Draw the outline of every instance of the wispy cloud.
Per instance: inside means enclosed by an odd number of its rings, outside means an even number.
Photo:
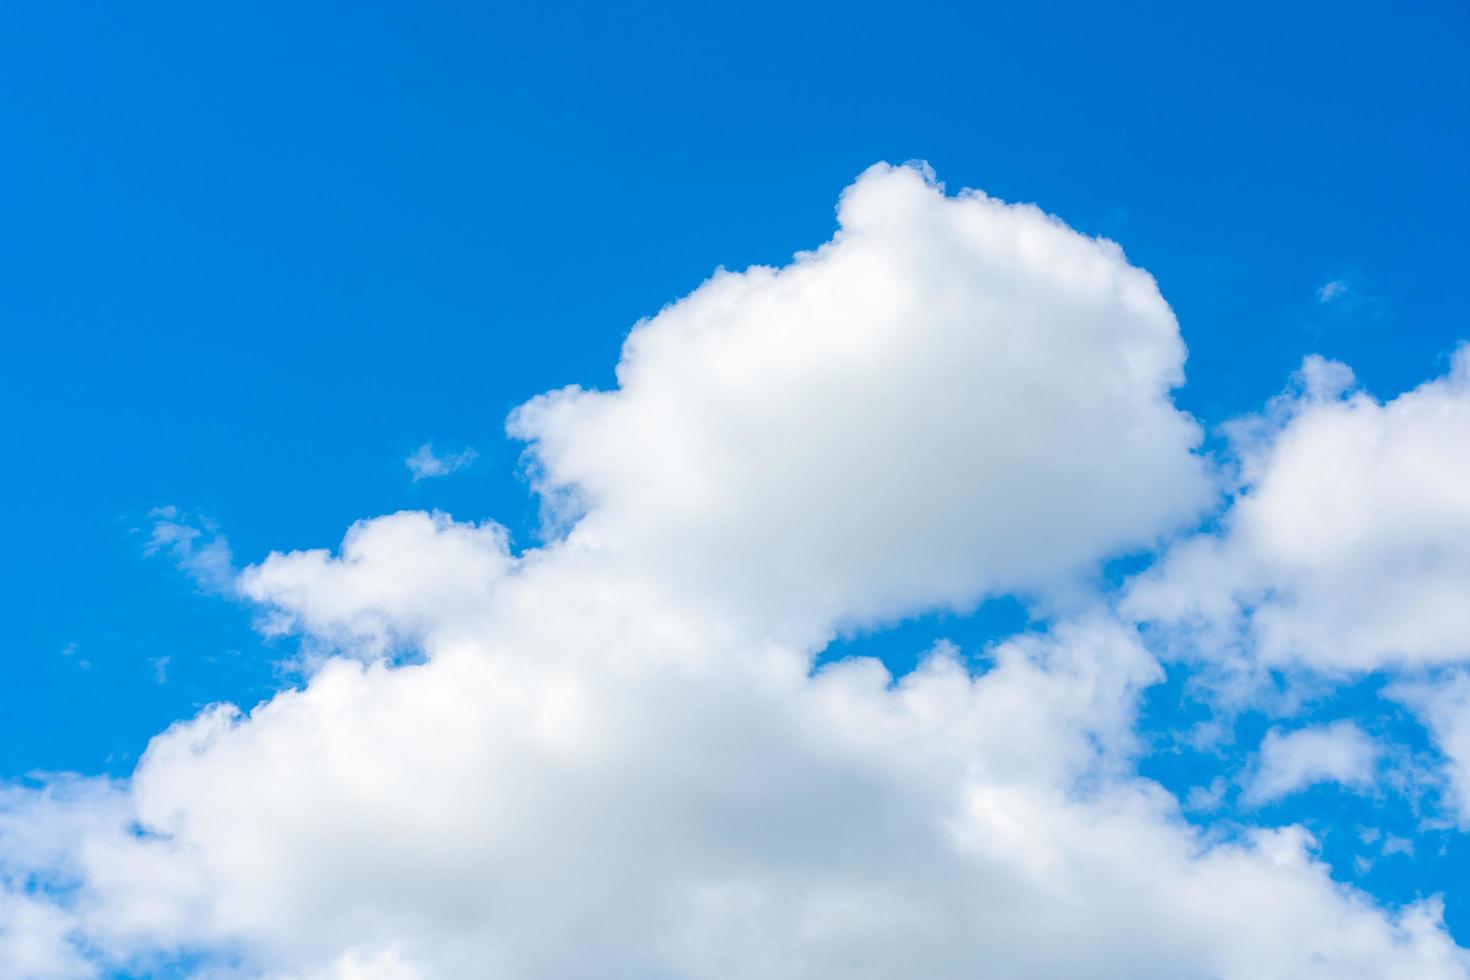
[[[1340,314],[1364,314],[1377,315],[1382,312],[1380,300],[1367,289],[1356,277],[1344,276],[1326,282],[1318,287],[1315,294],[1318,304]]]
[[[478,458],[478,452],[471,447],[457,453],[439,454],[435,452],[431,443],[424,443],[405,459],[405,464],[411,472],[414,483],[424,479],[446,476],[466,466]]]
[[[177,507],[170,505],[153,509],[148,515],[155,520],[149,538],[144,547],[144,554],[149,557],[164,552],[204,591],[222,594],[233,593],[236,574],[232,553],[227,540],[210,519],[201,517],[192,520],[184,516]]]
[[[72,660],[76,663],[78,667],[84,670],[91,670],[92,664],[88,659],[76,656],[80,648],[78,643],[74,642],[69,642],[61,649],[60,654],[63,658],[67,658]]]
[[[159,685],[163,685],[167,683],[167,670],[172,658],[166,655],[148,659],[148,662],[152,670],[155,682]]]

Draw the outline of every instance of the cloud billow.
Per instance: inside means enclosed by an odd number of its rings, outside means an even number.
[[[1183,380],[1184,349],[1173,314],[1148,274],[1128,264],[1117,245],[1078,234],[1032,206],[1008,205],[972,191],[948,198],[919,168],[876,166],[843,194],[835,239],[783,268],[723,272],[633,330],[624,347],[614,392],[565,389],[536,398],[511,416],[511,433],[529,441],[542,492],[568,491],[589,510],[572,534],[663,580],[699,581],[744,612],[821,627],[837,621],[873,622],[940,605],[963,606],[985,595],[1053,587],[1113,552],[1147,546],[1195,516],[1210,499],[1196,425],[1168,396]]]
[[[410,511],[358,522],[338,550],[275,554],[239,573],[234,586],[273,631],[294,633],[330,652],[306,682],[246,712],[217,705],[155,737],[130,781],[71,779],[7,791],[0,804],[0,965],[38,977],[83,977],[194,956],[204,976],[392,980],[579,977],[801,980],[902,977],[1445,978],[1470,975],[1433,898],[1390,911],[1331,878],[1300,827],[1250,828],[1228,839],[1192,828],[1169,792],[1137,774],[1139,700],[1163,669],[1137,628],[1086,587],[1101,560],[1153,546],[1200,518],[1216,493],[1196,423],[1172,404],[1186,350],[1155,282],[1108,242],[1084,237],[1036,209],[943,190],[923,168],[877,166],[843,193],[834,240],[780,268],[722,272],[630,333],[611,392],[565,389],[535,398],[510,419],[562,532],[541,548],[515,553],[503,528]],[[865,657],[812,668],[834,631],[1020,591],[1058,611],[1049,627],[997,643],[978,674],[944,643],[901,679]],[[423,658],[400,666],[388,653],[407,646]]]

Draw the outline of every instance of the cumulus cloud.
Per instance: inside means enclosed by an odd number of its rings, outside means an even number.
[[[1185,351],[1155,284],[1109,243],[1082,237],[1041,212],[968,193],[949,198],[922,169],[877,167],[844,194],[834,240],[783,268],[721,274],[632,331],[611,392],[566,389],[534,399],[510,420],[563,535],[518,555],[499,526],[406,512],[355,524],[338,550],[274,554],[237,576],[238,593],[261,608],[266,630],[300,634],[323,653],[307,682],[247,711],[219,704],[155,737],[129,781],[60,779],[0,796],[0,896],[49,918],[40,951],[0,949],[0,973],[24,962],[140,969],[189,953],[225,976],[375,980],[599,976],[701,980],[950,977],[1450,978],[1470,975],[1433,899],[1390,912],[1330,878],[1301,828],[1255,829],[1225,841],[1191,828],[1168,792],[1136,775],[1139,697],[1162,673],[1136,630],[1101,606],[1073,602],[1051,628],[993,645],[979,669],[941,643],[902,679],[865,657],[812,668],[833,630],[1010,591],[1062,590],[1109,555],[1155,542],[1209,501],[1196,425],[1170,402]]]
[[[1233,429],[1241,470],[1240,486],[1217,534],[1204,534],[1178,545],[1166,560],[1135,582],[1125,607],[1134,617],[1183,630],[1185,644],[1214,654],[1235,644],[1250,657],[1272,666],[1303,665],[1328,674],[1452,662],[1470,658],[1470,418],[1470,346],[1456,351],[1449,374],[1383,403],[1352,385],[1352,373],[1343,365],[1309,357],[1294,388],[1261,417],[1240,423]]]
[[[456,453],[436,453],[431,443],[425,443],[419,447],[405,459],[405,464],[411,472],[413,481],[417,482],[425,479],[446,476],[468,465],[478,458],[478,452],[471,447]]]
[[[1470,811],[1470,703],[1462,669],[1470,656],[1470,417],[1470,345],[1455,350],[1447,374],[1383,402],[1359,388],[1347,365],[1307,357],[1291,388],[1259,416],[1240,420],[1229,428],[1239,462],[1239,485],[1217,529],[1179,542],[1158,564],[1132,581],[1121,607],[1131,618],[1145,622],[1172,654],[1248,680],[1215,688],[1232,698],[1256,696],[1261,678],[1309,679],[1316,687],[1384,671],[1398,680],[1385,692],[1420,715],[1442,756],[1448,803],[1464,824]],[[1337,741],[1336,773],[1317,768],[1317,776],[1363,778],[1369,748],[1358,740]],[[1279,770],[1263,769],[1258,799],[1267,799],[1310,771],[1296,759]],[[1426,773],[1417,768],[1399,776],[1423,784]],[[1279,753],[1292,745],[1289,736],[1264,748]]]
[[[260,625],[267,634],[305,633],[339,652],[354,652],[371,657],[425,644],[435,630],[453,622],[477,623],[477,612],[486,608],[492,591],[512,568],[507,532],[496,524],[469,525],[456,523],[443,513],[404,512],[353,525],[335,557],[323,549],[271,555],[261,563],[244,570],[238,580],[239,592],[266,610]]]
[[[990,671],[975,678],[944,648],[897,684],[875,661],[845,661],[808,676],[802,656],[680,641],[663,652],[637,621],[651,612],[610,595],[571,605],[587,623],[579,647],[500,648],[492,640],[401,669],[333,660],[301,691],[282,695],[248,715],[218,708],[155,739],[126,792],[96,788],[24,823],[47,826],[47,862],[83,883],[72,898],[79,929],[119,962],[179,943],[245,947],[254,972],[339,976],[530,977],[581,975],[706,977],[1085,976],[1107,969],[1131,977],[1462,976],[1464,965],[1427,904],[1393,919],[1329,880],[1300,831],[1263,831],[1238,844],[1211,844],[1180,821],[1171,797],[1129,774],[1137,694],[1158,669],[1127,628],[1098,619],[999,646]]]
[[[1168,393],[1183,381],[1184,350],[1174,316],[1148,273],[1129,265],[1116,244],[1080,235],[1034,207],[1009,205],[972,191],[948,198],[925,172],[878,165],[843,194],[834,239],[783,267],[718,273],[697,290],[634,328],[623,348],[614,392],[568,388],[536,398],[512,415],[511,433],[529,441],[540,491],[585,515],[575,529],[578,542],[623,552],[625,562],[660,578],[702,582],[709,594],[786,621],[881,620],[937,604],[963,606],[988,593],[1046,589],[1109,553],[1148,545],[1196,514],[1209,498],[1195,422],[1173,406]]]
[[[1376,781],[1376,767],[1383,752],[1377,742],[1352,721],[1341,721],[1326,725],[1306,727],[1287,732],[1274,729],[1268,732],[1262,743],[1257,767],[1245,791],[1246,801],[1255,804],[1269,803],[1314,785],[1333,782],[1356,792],[1372,791]]]
[[[9,976],[47,980],[71,980],[95,976],[95,969],[67,941],[73,922],[66,913],[52,904],[21,892],[0,887],[0,964]]]

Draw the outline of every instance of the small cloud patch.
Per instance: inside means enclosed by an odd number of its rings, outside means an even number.
[[[150,557],[163,552],[172,558],[177,567],[191,578],[200,589],[208,593],[229,594],[233,591],[236,572],[229,543],[212,521],[206,518],[191,519],[172,505],[153,509],[149,515],[154,521],[148,541],[144,546],[144,555]]]
[[[406,458],[405,464],[412,474],[413,481],[418,482],[424,479],[446,476],[463,468],[478,458],[478,453],[471,447],[457,453],[440,454],[435,452],[431,443],[424,443]]]

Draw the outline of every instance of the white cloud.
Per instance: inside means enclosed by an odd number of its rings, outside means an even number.
[[[1466,975],[1430,904],[1394,920],[1330,880],[1300,832],[1262,832],[1240,845],[1210,844],[1181,821],[1170,796],[1129,774],[1136,695],[1158,670],[1126,629],[1097,620],[1001,646],[990,673],[972,679],[945,650],[896,686],[875,661],[841,662],[810,678],[795,652],[677,643],[658,651],[646,607],[572,590],[580,643],[527,647],[486,642],[401,669],[333,661],[303,691],[281,695],[246,718],[218,709],[155,739],[125,796],[101,789],[21,818],[49,842],[22,850],[83,880],[74,927],[115,958],[181,942],[247,949],[251,972],[353,977],[386,938],[394,943],[387,976],[894,977],[1097,975],[1097,963],[1128,977],[1445,977]],[[128,830],[135,819],[157,836],[140,839]]]
[[[1343,280],[1332,280],[1322,285],[1317,291],[1317,298],[1320,303],[1330,303],[1346,294],[1349,288]]]
[[[292,976],[288,980],[423,980],[424,974],[401,956],[393,947],[385,949],[354,949],[346,952],[326,968]]]
[[[1132,628],[1093,608],[995,647],[978,677],[943,643],[901,681],[867,658],[812,669],[813,654],[834,628],[1020,588],[1053,589],[1118,549],[1147,544],[1191,515],[1207,496],[1194,423],[1171,406],[1184,349],[1155,285],[1108,244],[1085,239],[1037,211],[970,195],[947,199],[916,170],[875,168],[845,194],[835,241],[784,269],[721,275],[633,331],[614,392],[558,391],[523,408],[511,428],[532,440],[543,489],[583,514],[563,538],[517,557],[499,528],[409,512],[355,524],[339,550],[276,554],[239,575],[238,593],[263,607],[267,626],[352,655],[326,658],[307,682],[245,712],[218,705],[156,737],[127,784],[65,779],[0,797],[0,881],[56,918],[47,955],[135,965],[176,949],[227,952],[244,976],[389,980],[590,976],[695,980],[997,977],[1440,978],[1470,976],[1431,899],[1391,913],[1329,878],[1302,829],[1257,830],[1225,843],[1191,829],[1166,791],[1135,775],[1138,698],[1162,673]],[[424,660],[394,668],[381,655],[409,645]]]
[[[1223,777],[1216,777],[1206,786],[1192,786],[1184,797],[1184,809],[1196,813],[1208,813],[1218,810],[1223,804],[1228,787]]]
[[[1450,803],[1463,824],[1470,819],[1470,690],[1460,672],[1426,682],[1425,671],[1470,661],[1470,394],[1470,345],[1454,352],[1449,373],[1383,403],[1357,388],[1347,366],[1308,357],[1292,391],[1276,400],[1265,415],[1236,423],[1231,430],[1240,460],[1240,486],[1216,533],[1202,534],[1177,544],[1160,563],[1134,580],[1121,607],[1131,617],[1149,623],[1174,654],[1216,667],[1226,664],[1246,681],[1232,696],[1255,697],[1267,669],[1290,679],[1315,674],[1315,684],[1386,670],[1400,679],[1388,692],[1420,714],[1444,756]],[[1397,774],[1401,781],[1425,783],[1426,773],[1417,766]]]
[[[236,571],[231,550],[226,538],[219,533],[213,522],[203,518],[190,523],[175,506],[164,506],[150,511],[149,516],[154,520],[148,541],[144,544],[144,553],[148,557],[165,551],[178,567],[190,577],[202,591],[227,595],[233,590]]]
[[[1407,856],[1413,856],[1415,848],[1411,839],[1390,835],[1385,838],[1382,850],[1384,856],[1402,855]]]
[[[659,579],[701,584],[709,596],[793,625],[884,619],[936,604],[966,605],[984,594],[1050,588],[1108,554],[1148,544],[1195,515],[1209,497],[1194,420],[1174,408],[1168,391],[1181,383],[1185,351],[1172,313],[1149,274],[1129,265],[1116,244],[1080,235],[1034,207],[1005,204],[972,191],[949,198],[917,169],[878,166],[843,193],[835,239],[783,268],[718,273],[699,289],[635,328],[624,346],[614,392],[565,389],[534,399],[511,417],[511,434],[530,440],[541,491],[571,507],[591,508],[574,533],[581,543],[622,553],[621,561]]]
[[[436,453],[431,443],[425,443],[419,447],[405,459],[405,464],[411,472],[414,483],[429,478],[446,476],[466,466],[478,458],[478,452],[471,447],[456,453]]]
[[[1315,785],[1332,782],[1358,792],[1370,792],[1376,784],[1376,768],[1383,752],[1377,742],[1351,721],[1340,721],[1326,725],[1305,727],[1284,733],[1278,729],[1269,730],[1263,741],[1256,769],[1245,790],[1245,801],[1254,804],[1269,803]]]
[[[1248,657],[1274,666],[1305,665],[1328,673],[1449,662],[1470,658],[1470,414],[1470,346],[1457,351],[1450,373],[1384,403],[1350,387],[1352,374],[1341,365],[1310,357],[1302,369],[1297,391],[1280,399],[1266,416],[1235,426],[1242,485],[1217,534],[1200,535],[1177,546],[1163,563],[1137,580],[1124,607],[1138,618],[1185,629],[1185,642],[1211,655],[1241,642]]]
[[[74,642],[69,642],[61,649],[60,654],[63,658],[67,658],[76,664],[80,669],[87,670],[91,669],[93,665],[90,660],[84,657],[78,657],[77,654],[80,649],[79,643]]]
[[[1389,689],[1388,695],[1404,704],[1417,713],[1428,729],[1444,759],[1442,769],[1450,804],[1462,829],[1470,829],[1470,671],[1460,668],[1441,676],[1425,679],[1421,678],[1402,681]]]
[[[35,980],[77,980],[94,976],[95,971],[67,941],[67,935],[73,923],[64,911],[43,900],[0,886],[0,969],[5,976]]]
[[[323,549],[286,554],[272,553],[264,562],[243,570],[238,581],[238,592],[268,610],[260,626],[269,634],[305,632],[334,648],[373,656],[422,645],[451,622],[479,625],[479,614],[488,608],[489,595],[513,567],[506,532],[495,524],[460,525],[441,513],[404,512],[356,524],[349,531],[336,558]]]

